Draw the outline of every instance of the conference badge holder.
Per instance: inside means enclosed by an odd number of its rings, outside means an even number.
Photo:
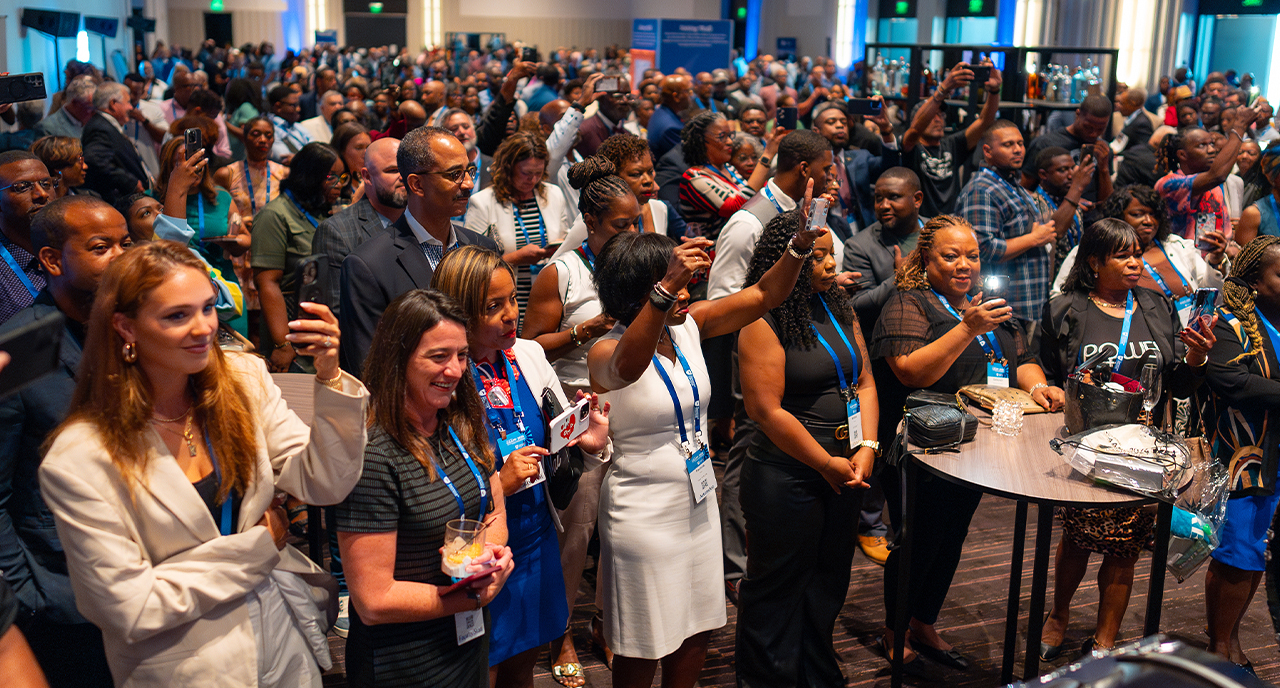
[[[700,503],[715,490],[716,482],[707,446],[702,440],[701,436],[697,436],[692,446],[697,448],[692,450],[689,443],[682,443],[681,447],[686,456],[686,467],[692,487],[695,500],[695,503]]]

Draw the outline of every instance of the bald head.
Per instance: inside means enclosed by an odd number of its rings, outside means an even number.
[[[364,160],[364,168],[359,173],[366,182],[366,196],[377,211],[387,217],[395,216],[407,204],[407,193],[398,167],[397,156],[401,143],[399,139],[384,137],[372,142],[365,151]]]
[[[661,83],[663,105],[677,112],[685,110],[689,106],[692,88],[690,77],[678,74],[674,74],[664,78]]]
[[[412,100],[405,100],[399,104],[398,109],[399,114],[406,122],[406,127],[407,131],[411,131],[425,124],[427,115],[426,111],[422,105],[416,101]]]
[[[538,113],[539,121],[545,133],[549,134],[556,123],[560,120],[571,105],[568,101],[562,99],[558,99],[550,102],[543,106]]]
[[[32,224],[32,237],[41,264],[48,276],[49,287],[60,309],[69,317],[79,322],[87,321],[94,294],[106,269],[131,243],[126,219],[113,207],[100,199],[79,195],[72,195],[53,201],[38,214]]]

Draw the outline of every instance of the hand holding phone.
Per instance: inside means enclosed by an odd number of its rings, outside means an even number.
[[[196,155],[203,147],[202,131],[198,128],[189,128],[184,130],[184,139],[185,157],[189,159]]]
[[[779,107],[777,111],[775,123],[775,128],[786,130],[792,130],[796,129],[798,118],[798,108],[794,107]]]

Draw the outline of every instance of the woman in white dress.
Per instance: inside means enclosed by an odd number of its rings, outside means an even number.
[[[827,230],[798,231],[784,257],[756,284],[724,299],[690,303],[686,287],[693,274],[710,267],[711,240],[691,237],[679,245],[666,235],[623,232],[611,238],[596,258],[595,282],[605,311],[620,323],[592,347],[588,359],[591,387],[613,406],[614,455],[600,494],[601,565],[598,578],[604,610],[604,636],[615,654],[613,681],[619,688],[650,685],[661,659],[664,687],[694,686],[701,671],[711,631],[726,622],[720,523],[704,427],[707,423],[705,405],[710,387],[700,345],[701,339],[735,332],[783,302],[790,293],[816,239]]]

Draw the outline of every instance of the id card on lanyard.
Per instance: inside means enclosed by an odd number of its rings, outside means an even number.
[[[486,378],[474,363],[472,370],[474,379],[483,399],[491,429],[497,434],[494,440],[504,463],[513,452],[533,444],[530,434],[524,422],[524,415],[519,398],[519,393],[515,387],[515,375],[509,359],[503,351],[499,351],[498,355],[505,365],[506,381],[494,377]],[[516,492],[518,493],[545,481],[545,472],[540,461],[537,475],[525,480]],[[507,428],[498,409],[511,409],[515,425],[514,429]]]
[[[1181,323],[1184,328],[1188,324],[1191,312],[1194,306],[1194,292],[1185,278],[1169,258],[1168,254],[1159,240],[1153,240],[1154,244],[1164,255],[1167,262],[1182,283],[1185,295],[1181,297],[1176,297],[1162,276],[1144,257],[1142,261],[1145,269],[1163,293],[1173,301]]]
[[[704,441],[700,423],[701,403],[697,384],[692,368],[671,335],[670,328],[665,328],[671,341],[676,357],[690,384],[694,402],[694,435],[691,442],[687,432],[681,401],[663,365],[661,355],[654,353],[653,364],[666,387],[673,403],[680,436],[680,447],[685,457],[686,469],[693,491],[695,503],[701,503],[709,494],[713,493],[717,484],[709,458],[709,451]]]
[[[485,632],[482,609],[455,613],[456,642],[460,646],[482,636]],[[449,428],[449,433],[456,447],[467,464],[470,471],[477,482],[480,494],[480,507],[476,520],[483,520],[486,511],[488,499],[488,486],[469,453],[461,442],[453,428]],[[445,471],[432,460],[437,475],[449,490],[458,505],[460,517],[466,519],[466,510],[465,503],[459,491]],[[454,583],[462,579],[454,578]]]
[[[859,360],[857,354],[840,325],[836,320],[825,300],[820,298],[829,320],[849,353],[852,362],[853,376],[851,381],[846,379],[843,366],[833,348],[812,323],[810,323],[811,330],[831,358],[838,376],[840,393],[846,409],[848,442],[851,449],[858,447],[863,441],[860,404],[857,388],[857,382],[859,374]]]
[[[987,386],[1008,388],[1010,384],[1010,372],[1008,360],[1003,356],[1002,348],[993,333],[986,333],[975,338],[987,356]],[[963,318],[943,296],[934,291],[934,294],[952,316],[963,322]]]

